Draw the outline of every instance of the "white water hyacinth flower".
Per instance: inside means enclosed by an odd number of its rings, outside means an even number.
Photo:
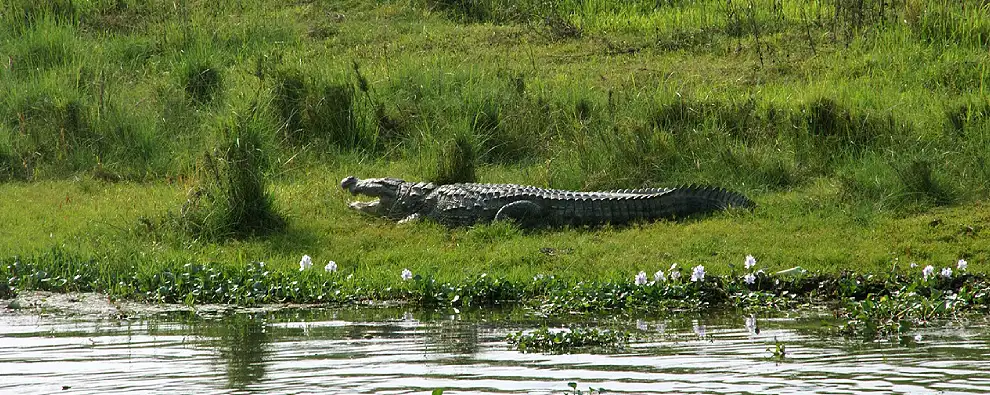
[[[945,278],[950,278],[952,275],[952,269],[947,267],[942,269],[940,275]]]
[[[679,271],[671,271],[669,274],[669,278],[673,281],[674,281],[678,280],[681,276],[681,275]]]
[[[756,278],[755,274],[751,273],[749,273],[745,275],[743,279],[745,284],[751,285],[755,283],[756,279]]]
[[[923,340],[923,336],[920,334],[918,334],[914,336],[915,343],[916,342],[921,342]]]
[[[754,315],[751,315],[745,318],[745,326],[748,333],[753,334],[758,334],[759,330],[757,324],[756,319]]]
[[[641,319],[637,320],[636,325],[637,329],[641,331],[647,331],[648,329],[648,325],[644,320]]]
[[[338,267],[335,261],[330,260],[325,266],[325,271],[328,272],[332,273],[337,271]]]
[[[915,268],[919,265],[915,262],[911,262],[910,264],[910,268]]]
[[[745,259],[745,268],[748,270],[752,268],[756,265],[756,258],[751,255],[747,255]]]
[[[704,280],[705,274],[705,270],[703,265],[699,265],[695,267],[694,267],[692,272],[691,281],[694,282],[699,282]]]
[[[960,259],[957,263],[957,269],[961,271],[965,271],[968,267],[968,263],[966,260],[962,259]]]
[[[411,280],[413,277],[413,276],[412,272],[408,269],[403,269],[402,273],[401,274],[401,278],[405,281]]]
[[[695,321],[693,323],[693,330],[696,334],[698,337],[703,338],[706,336],[706,330],[705,325],[702,325]]]
[[[922,272],[924,280],[928,280],[934,273],[935,268],[931,265],[928,265],[923,268]]]
[[[666,277],[663,271],[662,270],[658,270],[654,275],[654,281],[657,282],[661,282],[666,281]]]
[[[645,272],[641,270],[635,277],[635,285],[640,286],[645,285],[647,282],[647,276]]]
[[[312,260],[310,256],[308,255],[303,255],[303,256],[299,264],[300,266],[300,271],[303,271],[312,267]]]

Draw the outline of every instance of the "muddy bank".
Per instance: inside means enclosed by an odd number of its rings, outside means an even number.
[[[326,307],[325,305],[305,304],[271,304],[248,307],[232,305],[213,304],[195,305],[191,306],[182,304],[154,304],[124,300],[116,300],[99,293],[56,293],[44,291],[25,291],[19,293],[15,298],[0,299],[0,314],[27,314],[100,317],[111,318],[127,318],[179,312],[191,312],[201,315],[222,315],[241,312],[249,313],[275,311],[289,309]]]

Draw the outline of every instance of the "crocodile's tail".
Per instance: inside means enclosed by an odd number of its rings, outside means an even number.
[[[664,216],[669,217],[680,218],[734,208],[754,209],[756,205],[753,201],[739,193],[716,187],[688,185],[673,189],[662,196]]]

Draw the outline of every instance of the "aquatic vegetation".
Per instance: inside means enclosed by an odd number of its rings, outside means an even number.
[[[647,276],[645,272],[641,271],[635,276],[634,283],[639,286],[648,284],[647,283]]]
[[[755,258],[751,255],[747,255],[745,259],[744,264],[746,270],[750,270],[755,267],[755,266],[757,262]]]
[[[331,260],[325,265],[324,270],[325,272],[332,273],[337,271],[338,267],[335,261]]]
[[[0,291],[9,296],[23,290],[102,292],[116,298],[128,298],[158,303],[226,303],[242,305],[269,303],[347,303],[362,300],[403,302],[422,308],[520,305],[541,317],[608,314],[639,315],[662,315],[680,311],[701,311],[725,308],[740,308],[748,313],[791,310],[803,305],[833,303],[840,307],[836,315],[846,322],[833,330],[844,335],[871,338],[888,338],[939,320],[959,318],[973,312],[986,312],[990,306],[990,284],[984,276],[961,271],[949,276],[923,276],[894,273],[887,275],[862,275],[848,272],[837,275],[810,274],[783,277],[758,271],[741,276],[704,274],[704,281],[689,281],[673,276],[664,281],[644,282],[646,274],[642,272],[633,281],[575,281],[542,274],[526,281],[515,281],[485,274],[473,276],[457,281],[439,281],[430,274],[416,275],[405,268],[393,286],[381,287],[351,274],[340,276],[333,260],[322,270],[311,270],[312,258],[304,255],[299,270],[292,266],[273,268],[263,262],[240,264],[172,262],[153,263],[131,260],[121,262],[86,259],[55,249],[46,254],[30,257],[14,257],[0,260]]]
[[[705,274],[705,270],[703,265],[699,265],[695,267],[694,267],[692,271],[691,281],[694,282],[699,282],[704,281]]]
[[[302,271],[306,270],[312,267],[312,260],[310,256],[308,255],[304,255],[301,259],[299,264],[300,268],[299,270]]]
[[[758,323],[755,315],[750,315],[745,318],[744,325],[747,330],[747,332],[751,335],[759,334],[760,330],[758,326]]]
[[[588,388],[587,392],[578,389],[578,382],[568,382],[567,384],[571,389],[563,393],[565,395],[586,395],[605,394],[606,392],[605,388],[600,388],[596,389],[591,387]]]
[[[662,270],[658,270],[654,275],[654,282],[662,282],[667,280],[666,276]]]
[[[677,264],[673,263],[669,269],[669,276],[672,281],[674,281],[678,280],[681,276],[681,274],[679,268],[677,268]]]
[[[847,323],[838,328],[840,334],[870,338],[894,338],[915,327],[926,326],[939,320],[960,318],[970,313],[987,312],[990,300],[990,287],[985,278],[968,275],[953,278],[950,271],[948,276],[916,279],[893,277],[886,281],[887,292],[870,294],[861,299],[850,299],[845,302],[843,316],[848,319]]]
[[[507,342],[520,352],[548,352],[567,353],[581,351],[616,351],[626,348],[632,336],[630,332],[606,329],[576,327],[560,328],[553,328],[544,327],[533,331],[521,331],[510,334],[506,337]]]
[[[786,345],[775,337],[773,346],[767,348],[767,351],[772,353],[770,359],[775,361],[779,363],[784,361],[786,357]]]

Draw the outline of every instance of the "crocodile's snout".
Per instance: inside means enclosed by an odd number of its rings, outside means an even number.
[[[347,176],[342,180],[340,184],[341,188],[347,190],[353,194],[356,194],[354,187],[357,184],[358,180],[355,176]]]

